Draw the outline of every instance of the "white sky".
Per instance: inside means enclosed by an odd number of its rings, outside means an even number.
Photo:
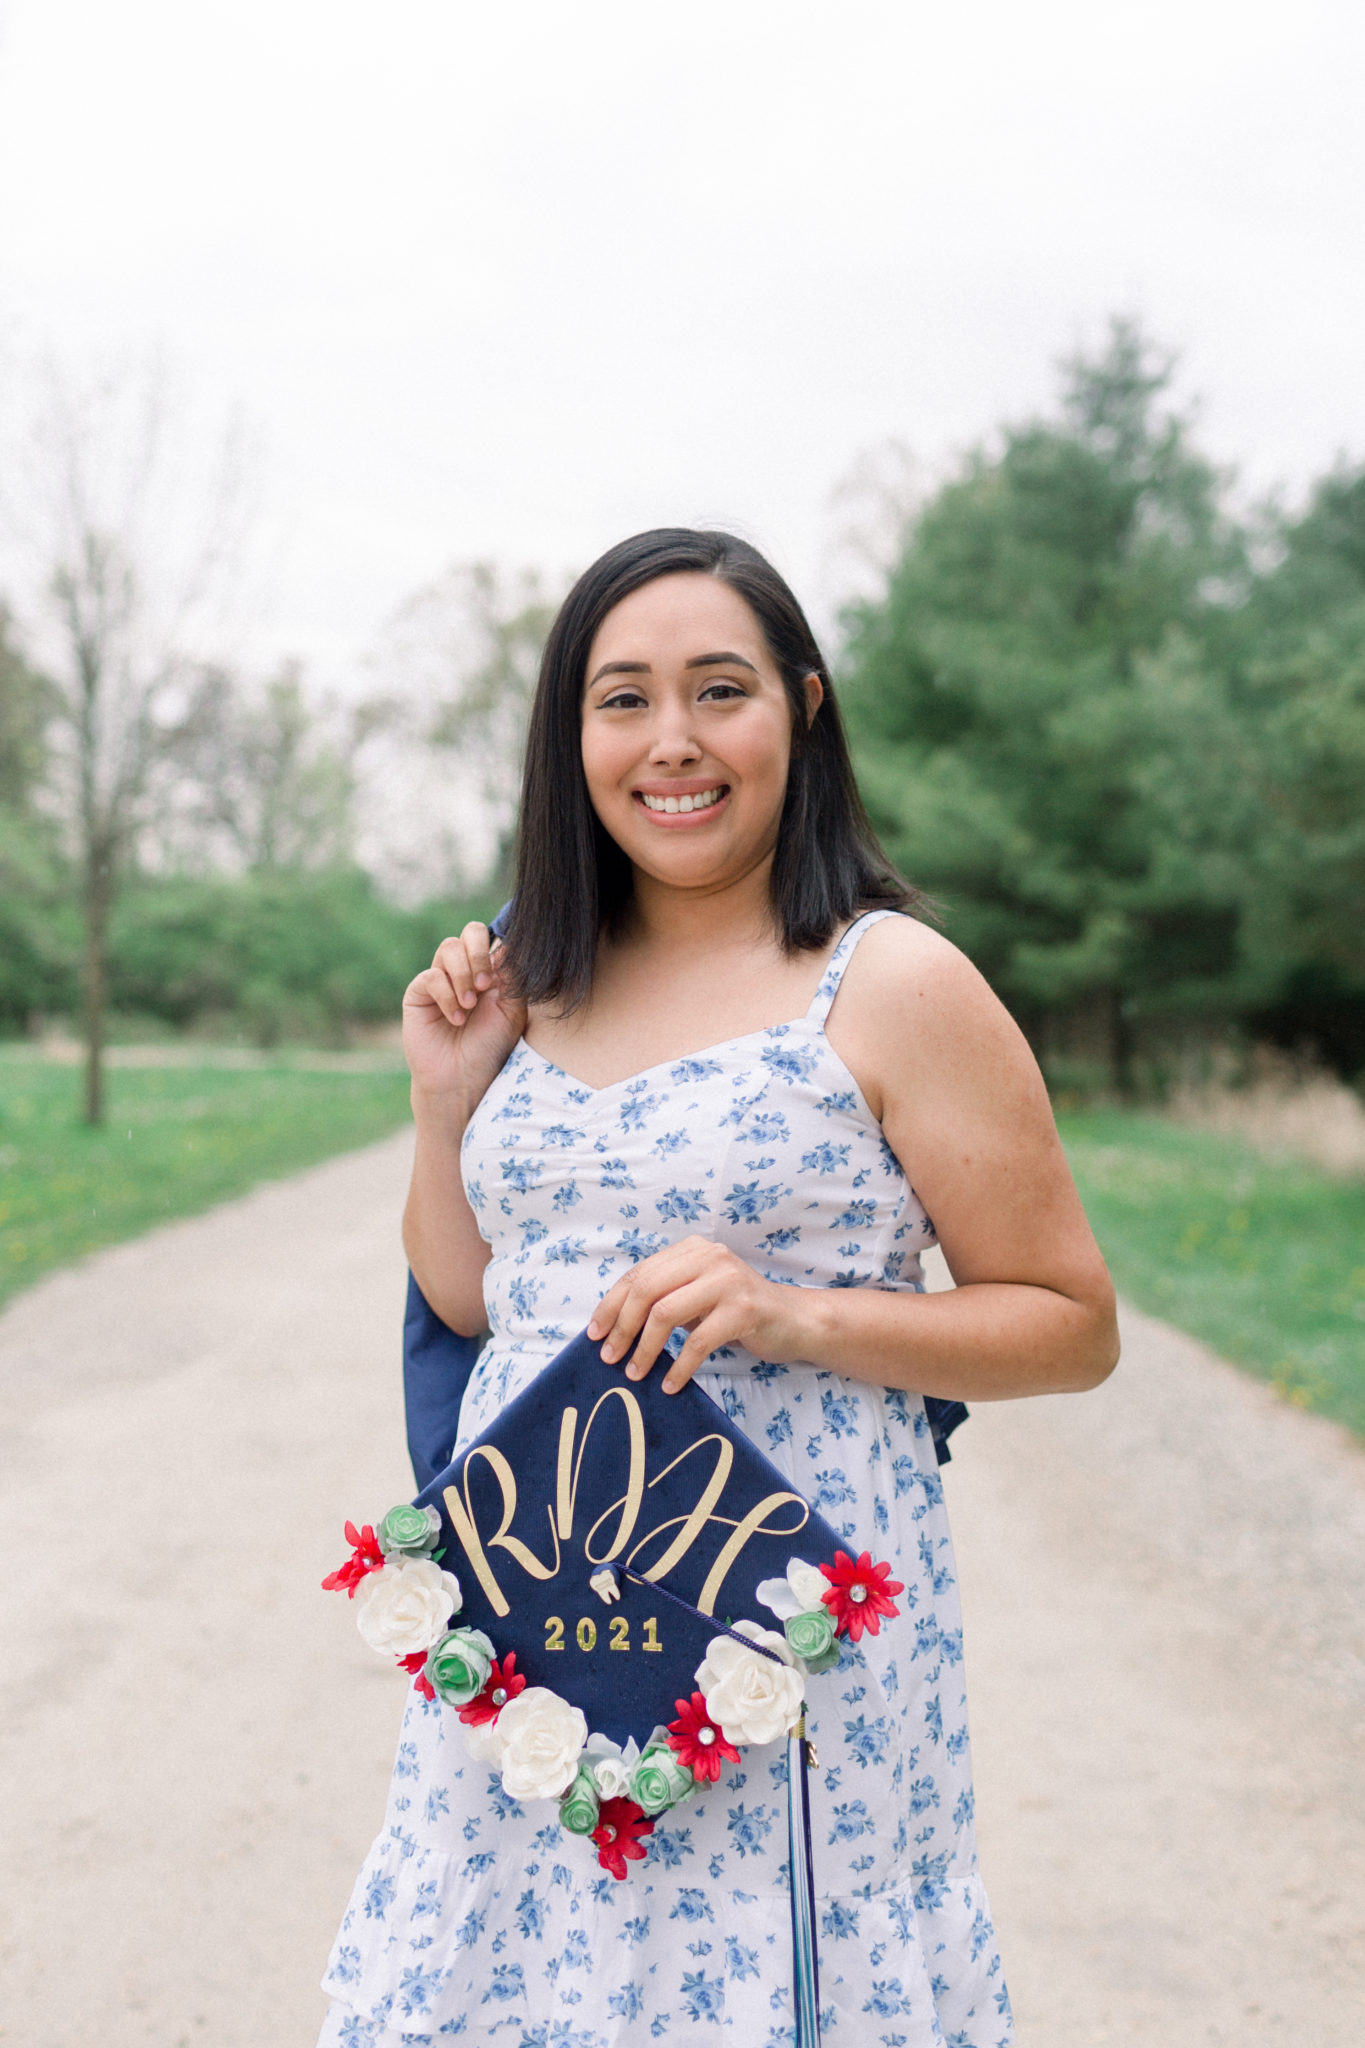
[[[0,6],[0,343],[12,362],[49,343],[77,366],[111,350],[161,352],[203,409],[243,405],[263,442],[258,649],[297,652],[338,681],[397,602],[456,557],[575,567],[627,531],[668,520],[732,522],[768,548],[819,613],[832,597],[830,493],[862,450],[897,435],[933,469],[996,422],[1048,402],[1056,360],[1126,309],[1183,352],[1185,388],[1202,395],[1205,441],[1253,482],[1298,487],[1343,448],[1365,456],[1365,13],[1356,0],[934,0],[698,0],[669,8],[623,0],[388,0],[12,0]]]

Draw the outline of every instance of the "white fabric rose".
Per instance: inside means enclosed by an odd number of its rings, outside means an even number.
[[[491,1764],[500,1771],[503,1761],[503,1745],[500,1730],[501,1714],[488,1721],[474,1724],[460,1722],[460,1728],[468,1754],[475,1762]]]
[[[789,1560],[785,1579],[764,1580],[756,1589],[756,1598],[780,1619],[784,1622],[799,1613],[817,1610],[822,1604],[822,1597],[829,1587],[829,1583],[818,1569],[796,1557]]]
[[[429,1558],[390,1558],[381,1569],[368,1573],[356,1589],[357,1625],[366,1643],[380,1653],[402,1657],[429,1650],[442,1635],[462,1602],[458,1580]]]
[[[519,1799],[559,1797],[573,1780],[589,1732],[584,1714],[547,1688],[530,1686],[502,1707],[497,1723],[502,1751],[502,1784],[508,1796]]]
[[[590,1770],[599,1794],[602,1799],[626,1796],[634,1768],[641,1752],[632,1736],[623,1747],[602,1734],[596,1733],[589,1737],[584,1749],[582,1763]]]
[[[768,1743],[786,1735],[800,1715],[805,1679],[783,1637],[746,1620],[736,1624],[737,1632],[775,1652],[778,1662],[725,1635],[713,1638],[694,1677],[705,1698],[708,1716],[720,1727],[727,1741],[737,1744]]]

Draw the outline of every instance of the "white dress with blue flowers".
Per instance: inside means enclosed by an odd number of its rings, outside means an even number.
[[[623,2048],[717,2032],[746,2048],[786,2048],[793,2040],[784,1745],[749,1749],[717,1786],[665,1816],[623,1883],[598,1868],[591,1843],[563,1834],[551,1803],[516,1804],[466,1752],[454,1710],[410,1692],[384,1827],[359,1877],[323,1982],[332,2002],[319,2045],[424,2043],[449,2037],[484,2048]],[[841,939],[805,1018],[741,1037],[602,1089],[585,1088],[520,1041],[471,1120],[462,1154],[466,1191],[493,1252],[484,1283],[491,1333],[463,1400],[460,1441],[470,1441],[584,1325],[603,1293],[632,1262],[693,1231],[723,1242],[774,1281],[921,1291],[920,1253],[934,1241],[932,1227],[823,1026],[854,945],[883,912],[863,917]],[[850,1540],[891,1561],[903,1612],[810,1684],[808,1723],[824,1768],[811,1778],[824,2039],[835,2048],[1006,2048],[1014,2037],[997,1945],[976,1861],[960,1616],[942,1487],[921,1397],[729,1349],[714,1354],[698,1382]]]

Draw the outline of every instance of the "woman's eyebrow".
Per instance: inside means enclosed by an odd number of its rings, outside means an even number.
[[[684,665],[686,669],[725,665],[737,665],[745,668],[756,675],[759,673],[755,665],[744,657],[733,651],[722,651],[700,655],[689,660]]]
[[[605,664],[591,677],[587,686],[591,688],[604,677],[615,674],[647,674],[651,672],[649,663],[626,661],[613,661]]]

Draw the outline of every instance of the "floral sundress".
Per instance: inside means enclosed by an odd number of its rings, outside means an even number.
[[[743,2048],[788,2048],[793,2039],[784,1744],[749,1749],[716,1786],[665,1817],[624,1883],[598,1868],[591,1842],[565,1837],[551,1805],[520,1805],[466,1752],[454,1709],[409,1693],[384,1825],[361,1871],[323,1980],[331,2001],[318,2048],[457,2040],[478,2048],[621,2048],[726,2035]],[[467,1195],[492,1250],[484,1291],[492,1333],[463,1398],[459,1442],[468,1443],[577,1332],[626,1267],[689,1232],[721,1241],[775,1282],[922,1291],[921,1253],[934,1242],[932,1226],[824,1027],[852,949],[884,912],[872,912],[843,934],[805,1017],[728,1041],[598,1090],[586,1088],[519,1041],[468,1126],[461,1163]],[[807,1722],[823,1766],[811,1779],[823,2038],[835,2048],[1008,2048],[1014,2036],[1000,1958],[976,1856],[959,1603],[941,1480],[921,1397],[726,1348],[712,1355],[697,1381],[839,1530],[893,1565],[903,1612],[809,1685]]]

